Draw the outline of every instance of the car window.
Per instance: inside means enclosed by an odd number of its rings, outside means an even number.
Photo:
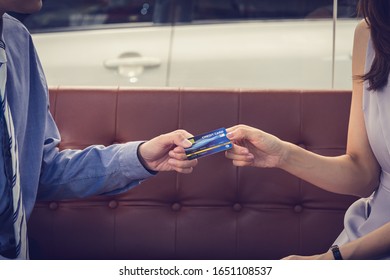
[[[316,13],[317,10],[323,9],[327,10],[329,5],[329,10],[332,11],[333,0],[318,0],[314,1],[310,0],[281,1],[267,0],[260,1],[252,0],[219,0],[215,1],[201,0],[196,0],[194,7],[194,20],[211,19],[285,19],[304,18],[310,16],[311,13]],[[321,17],[329,17],[330,13],[323,13]]]
[[[333,0],[277,0],[212,0],[179,0],[177,3],[177,21],[182,22],[187,21],[214,20],[242,20],[261,19],[265,20],[269,19],[273,20],[296,19],[321,18],[333,18]],[[356,6],[357,0],[338,0],[338,16],[342,18],[356,17]],[[188,14],[190,4],[192,7],[192,15]]]
[[[44,0],[42,10],[35,14],[24,16],[22,21],[32,33],[37,32],[42,32],[64,28],[67,29],[76,29],[79,27],[88,27],[101,28],[105,25],[127,23],[152,23],[155,5],[155,0],[68,0],[64,1],[50,0]]]
[[[195,23],[203,21],[257,20],[309,19],[322,18],[333,18],[333,0],[215,0],[66,0],[62,1],[54,0],[43,0],[43,7],[41,11],[32,15],[16,15],[27,27],[31,33],[63,30],[86,29],[97,29],[113,27],[114,24],[165,24],[174,21],[181,23]],[[356,17],[356,5],[358,0],[338,0],[338,18],[351,18]]]
[[[357,5],[359,1],[360,0],[338,0],[337,11],[337,17],[340,18],[356,18],[358,14],[357,9]]]

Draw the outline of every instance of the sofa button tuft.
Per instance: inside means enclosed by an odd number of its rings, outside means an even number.
[[[233,206],[233,210],[237,212],[241,211],[242,209],[242,205],[239,203],[235,203]]]
[[[173,203],[171,207],[172,210],[174,211],[178,211],[182,208],[181,207],[180,203]]]
[[[56,202],[50,202],[48,206],[50,208],[48,209],[54,210],[58,209],[58,203]]]
[[[298,205],[294,206],[294,212],[297,213],[301,213],[303,211],[303,207],[301,205]]]
[[[118,206],[118,202],[114,200],[111,200],[110,202],[109,200],[108,207],[112,209],[116,209]]]

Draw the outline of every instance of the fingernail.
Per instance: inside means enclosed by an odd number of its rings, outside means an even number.
[[[188,147],[192,146],[192,143],[187,139],[185,139],[182,141],[183,147]]]
[[[231,132],[227,133],[226,135],[229,139],[233,137],[233,133]]]

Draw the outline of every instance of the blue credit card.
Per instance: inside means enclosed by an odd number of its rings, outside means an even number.
[[[188,139],[191,143],[193,143],[191,147],[185,149],[185,152],[189,160],[213,154],[227,150],[232,148],[232,143],[226,136],[227,133],[225,128],[220,128],[207,133],[195,136]]]

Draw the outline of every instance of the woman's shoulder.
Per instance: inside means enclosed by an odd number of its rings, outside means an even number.
[[[370,36],[370,29],[369,25],[365,19],[362,19],[357,25],[355,29],[355,39],[358,39],[363,40],[367,42]]]
[[[353,47],[352,58],[352,71],[354,76],[359,75],[359,76],[364,74],[364,69],[365,61],[367,53],[367,49],[370,36],[370,30],[369,25],[364,19],[357,24],[355,30]]]

